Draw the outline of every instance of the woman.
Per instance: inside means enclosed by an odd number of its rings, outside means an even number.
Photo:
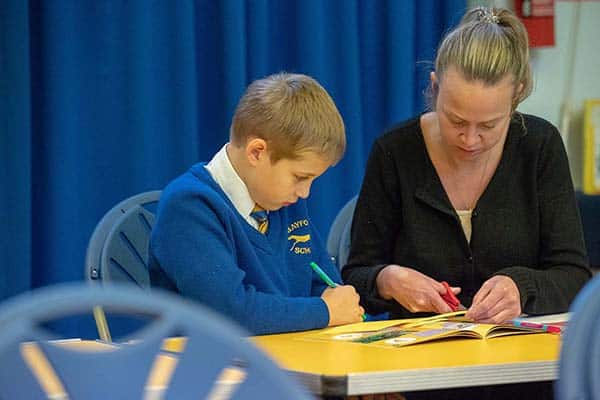
[[[431,76],[431,111],[395,127],[378,139],[372,149],[354,217],[349,261],[343,270],[344,281],[357,287],[364,307],[370,313],[389,311],[392,318],[412,316],[418,312],[442,313],[452,311],[441,296],[447,291],[441,282],[446,280],[463,305],[468,307],[467,316],[478,322],[501,323],[524,313],[535,314],[565,312],[577,292],[590,277],[579,216],[564,146],[556,128],[543,119],[516,112],[517,105],[528,96],[532,87],[526,31],[520,21],[507,10],[479,8],[467,12],[460,24],[442,40]]]

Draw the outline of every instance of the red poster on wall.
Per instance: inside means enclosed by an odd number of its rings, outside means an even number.
[[[534,47],[555,46],[554,28],[555,0],[515,0],[515,7],[516,13],[522,20],[528,32],[529,37],[530,47]]]

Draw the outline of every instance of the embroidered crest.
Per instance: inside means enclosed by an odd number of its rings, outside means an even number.
[[[290,251],[296,254],[311,254],[310,242],[311,238],[310,233],[302,234],[294,233],[294,231],[299,230],[299,232],[304,231],[308,228],[309,224],[307,219],[303,219],[294,222],[289,225],[287,230],[289,235],[288,239],[291,243]]]
[[[297,244],[300,243],[305,243],[309,241],[310,241],[310,234],[305,234],[307,235],[292,235],[288,236],[288,240],[293,242],[292,247],[291,245],[290,251],[293,251]]]

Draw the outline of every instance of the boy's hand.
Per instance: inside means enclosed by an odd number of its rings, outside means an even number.
[[[364,310],[359,304],[360,297],[353,286],[347,285],[341,285],[334,288],[328,288],[322,293],[321,297],[328,307],[330,317],[328,326],[333,326],[359,322],[361,323]]]
[[[441,283],[413,269],[391,264],[381,270],[376,278],[376,282],[380,296],[387,300],[394,299],[410,312],[426,312],[445,313],[453,311],[441,296],[446,293],[446,287]],[[455,295],[460,292],[460,288],[456,287],[452,287],[451,289]]]

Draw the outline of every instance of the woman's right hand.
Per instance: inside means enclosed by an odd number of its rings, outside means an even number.
[[[444,313],[453,311],[449,305],[442,299],[441,295],[445,293],[446,289],[443,284],[413,269],[391,264],[381,270],[376,279],[377,288],[381,297],[387,300],[393,299],[400,304],[410,312],[427,312]],[[461,289],[457,287],[452,287],[454,294],[458,294]]]
[[[364,309],[359,304],[360,297],[353,286],[347,285],[341,285],[334,288],[329,288],[325,289],[321,296],[322,300],[325,302],[328,308],[330,317],[328,326],[333,326],[359,322],[363,320]]]

